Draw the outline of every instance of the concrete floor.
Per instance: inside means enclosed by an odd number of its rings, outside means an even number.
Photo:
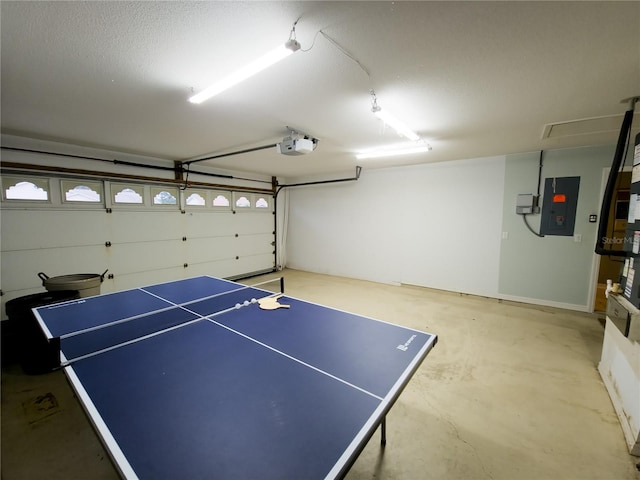
[[[603,329],[600,316],[499,301],[408,286],[399,287],[288,270],[273,276],[284,275],[286,294],[438,334],[440,339],[387,416],[387,447],[381,450],[378,434],[373,437],[347,476],[351,480],[376,479],[559,479],[640,480],[640,474],[634,466],[640,459],[629,455],[616,414],[596,368],[600,357]],[[18,365],[2,365],[2,479],[117,479],[115,470],[60,371],[44,375],[24,375]]]

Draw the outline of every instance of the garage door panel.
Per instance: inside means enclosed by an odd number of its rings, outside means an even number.
[[[262,213],[252,213],[245,212],[236,214],[237,220],[234,225],[238,234],[272,233],[274,230],[274,214],[261,212]]]
[[[108,219],[111,225],[109,233],[111,243],[126,243],[145,242],[151,240],[166,240],[179,239],[184,236],[184,220],[178,211],[163,211],[159,212],[149,211],[122,211],[114,212]]]
[[[6,209],[1,212],[2,242],[2,251],[37,249],[82,245],[98,245],[103,244],[108,235],[109,228],[104,211],[60,211],[16,210]]]
[[[261,255],[250,255],[239,258],[237,269],[238,273],[233,275],[238,275],[242,273],[249,273],[266,271],[274,268],[275,264],[274,258],[272,254],[265,254]]]
[[[235,247],[236,239],[232,237],[218,237],[216,238],[200,239],[188,240],[189,247],[186,254],[186,261],[189,263],[199,263],[207,261],[215,261],[232,258],[235,258]]]
[[[113,273],[118,275],[157,270],[176,267],[184,264],[184,257],[183,246],[181,241],[174,240],[155,242],[149,241],[145,242],[114,245],[109,250],[109,261],[110,269]]]
[[[172,281],[177,279],[184,278],[187,271],[183,266],[173,266],[165,268],[158,268],[151,271],[137,272],[128,273],[122,272],[115,273],[113,279],[106,279],[102,284],[101,293],[106,293],[135,288],[142,286]]]
[[[263,254],[273,252],[274,248],[273,243],[273,235],[265,234],[258,234],[254,235],[243,235],[238,237],[236,242],[235,249],[238,253],[238,255],[245,255],[253,253],[258,253]]]
[[[233,235],[236,231],[237,215],[233,215],[232,212],[187,212],[185,215],[185,234],[189,237],[205,237],[210,235],[213,231],[218,235]]]

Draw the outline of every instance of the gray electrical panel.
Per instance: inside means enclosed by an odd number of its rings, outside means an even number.
[[[532,214],[535,213],[539,213],[538,200],[538,196],[531,194],[520,194],[517,196],[516,209],[516,213],[522,215]]]
[[[540,230],[541,235],[573,236],[574,232],[580,177],[555,177],[545,179],[545,183]]]

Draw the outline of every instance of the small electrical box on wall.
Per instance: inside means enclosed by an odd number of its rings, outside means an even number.
[[[556,177],[554,178],[546,178],[545,183],[540,230],[540,235],[573,236],[574,232],[579,188],[580,177]]]
[[[531,194],[518,194],[517,198],[516,207],[516,214],[525,215],[535,213],[539,213],[538,200],[538,196]]]

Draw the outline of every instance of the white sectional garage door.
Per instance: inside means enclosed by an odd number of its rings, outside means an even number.
[[[99,201],[66,202],[64,192],[68,186],[55,179],[34,179],[33,183],[49,189],[46,202],[5,198],[8,186],[18,183],[19,178],[3,177],[3,196],[1,216],[1,273],[2,303],[14,298],[44,291],[38,272],[51,276],[108,272],[101,287],[102,293],[198,275],[209,275],[227,278],[235,278],[273,270],[275,266],[275,228],[272,196],[268,193],[253,193],[199,189],[196,196],[199,202],[188,204],[190,189],[181,192],[177,187],[164,188],[147,185],[112,185],[108,182],[84,182],[96,191]],[[124,191],[143,199],[141,204],[116,202],[116,195]],[[158,189],[176,200],[174,204],[154,204]],[[214,206],[213,199],[219,199],[218,206]]]

